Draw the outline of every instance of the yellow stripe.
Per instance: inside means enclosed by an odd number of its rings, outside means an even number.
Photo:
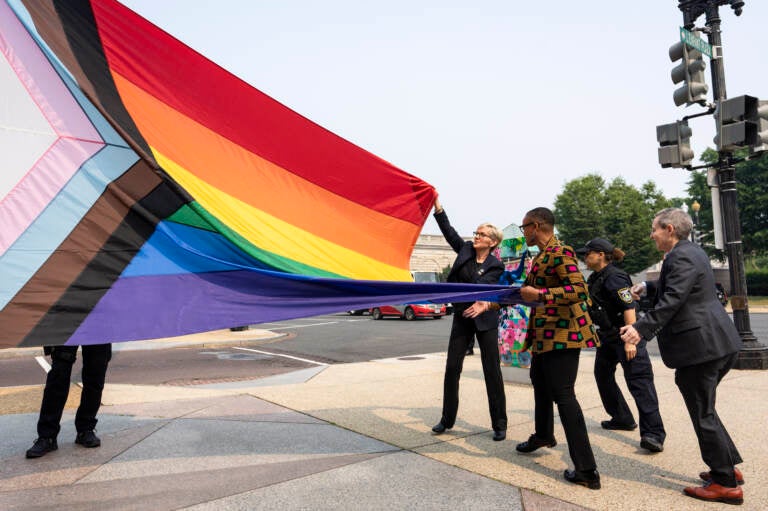
[[[257,209],[209,185],[152,147],[152,152],[160,166],[208,211],[236,232],[259,248],[316,268],[355,279],[401,281],[411,281],[409,269],[398,268],[381,262],[319,237]]]

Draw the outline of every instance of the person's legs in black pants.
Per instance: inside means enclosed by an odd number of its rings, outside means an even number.
[[[702,458],[709,467],[713,482],[726,487],[737,487],[733,468],[743,460],[715,410],[716,387],[735,362],[737,355],[735,353],[722,358],[700,364],[678,368],[675,374],[675,381],[684,399],[698,439]]]
[[[619,387],[616,382],[615,375],[616,368],[620,361],[621,354],[618,350],[623,350],[623,345],[607,341],[597,348],[594,366],[594,376],[602,403],[605,410],[614,422],[623,425],[633,425],[635,421],[631,411]]]
[[[467,348],[474,338],[475,328],[473,319],[454,314],[453,322],[449,341],[444,380],[444,387],[442,421],[446,428],[452,428],[455,423],[459,402],[459,381]]]
[[[37,428],[38,436],[42,438],[56,438],[60,430],[60,422],[69,392],[72,367],[75,361],[78,346],[54,346],[51,353],[51,368],[47,375]]]
[[[498,329],[483,331],[476,334],[479,347],[481,351],[481,358],[485,383],[489,405],[489,409],[493,431],[505,431],[507,427],[506,402],[503,379],[501,371],[498,344]]]
[[[533,353],[529,375],[533,386],[535,406],[534,410],[535,424],[535,436],[544,441],[548,441],[554,438],[554,422],[553,399],[550,387],[547,380],[547,371],[545,367],[545,360],[542,354]]]
[[[663,444],[665,440],[666,435],[659,409],[659,404],[654,382],[653,370],[646,346],[647,341],[643,340],[637,346],[636,356],[630,361],[626,361],[626,356],[622,356],[621,362],[627,386],[636,403],[638,409],[640,436],[651,436]]]
[[[75,425],[78,433],[94,430],[97,423],[96,415],[100,407],[106,372],[111,356],[111,344],[102,344],[98,345],[86,345],[82,347],[82,357],[83,361],[82,378],[83,385],[80,404],[75,417]]]
[[[577,472],[587,473],[596,469],[596,464],[587,432],[585,420],[579,403],[576,398],[574,388],[578,370],[580,349],[553,350],[544,354],[546,372],[552,396],[557,406],[568,444],[569,452]]]

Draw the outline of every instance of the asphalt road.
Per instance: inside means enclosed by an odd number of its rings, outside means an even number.
[[[388,318],[374,322],[369,316],[350,316],[343,313],[259,325],[255,327],[287,334],[283,337],[259,343],[251,349],[240,347],[202,348],[175,348],[140,351],[116,349],[108,373],[108,382],[179,385],[191,385],[255,379],[322,364],[348,363],[384,358],[403,357],[446,350],[452,317],[448,316],[440,320],[424,319],[409,321]],[[0,388],[44,383],[44,370],[35,357],[0,359]],[[768,343],[768,314],[751,314],[751,325],[753,332],[763,344]],[[658,356],[658,344],[654,341],[647,344],[651,356]],[[79,359],[72,376],[76,379],[81,371]]]
[[[329,363],[349,363],[384,358],[398,357],[443,351],[447,349],[452,317],[448,316],[441,319],[417,319],[410,321],[394,318],[374,320],[368,315],[360,316],[351,316],[344,314],[336,314],[300,319],[277,323],[268,323],[254,326],[277,332],[284,332],[292,335],[268,345],[274,350]]]
[[[345,363],[411,355],[445,350],[451,319],[437,320],[431,319],[408,321],[393,319],[374,321],[368,316],[350,316],[346,314],[336,314],[254,326],[286,335],[277,339],[255,342],[249,347],[220,347],[214,348],[192,347],[143,350],[121,349],[122,344],[115,344],[107,376],[108,383],[122,383],[183,386],[257,379],[323,364]],[[46,357],[27,357],[0,359],[0,387],[8,387],[43,384],[45,380],[44,364],[50,362]],[[81,369],[81,357],[78,353],[78,359],[73,369],[73,380],[78,380]]]

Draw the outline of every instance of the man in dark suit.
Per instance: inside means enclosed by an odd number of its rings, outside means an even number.
[[[735,362],[741,343],[737,330],[716,296],[714,277],[708,256],[699,246],[688,240],[693,226],[690,216],[681,209],[668,208],[659,212],[653,220],[651,237],[665,256],[658,280],[636,284],[631,290],[636,299],[646,293],[652,297],[653,309],[635,323],[620,329],[622,341],[634,344],[657,337],[663,362],[669,367],[675,369],[675,381],[686,403],[698,440],[703,460],[711,469],[698,475],[706,482],[703,487],[688,487],[683,490],[686,495],[703,500],[739,504],[743,503],[743,493],[738,484],[743,484],[743,476],[735,466],[743,461],[715,409],[715,397],[718,384]]]

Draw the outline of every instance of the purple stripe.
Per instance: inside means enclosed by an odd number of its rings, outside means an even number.
[[[465,301],[504,296],[503,302],[519,302],[519,288],[457,284],[433,284],[303,278],[267,272],[241,271],[122,278],[115,283],[66,344],[74,345],[161,338],[246,325],[318,315],[385,304],[395,304],[427,300],[442,302],[456,301],[461,296]]]

